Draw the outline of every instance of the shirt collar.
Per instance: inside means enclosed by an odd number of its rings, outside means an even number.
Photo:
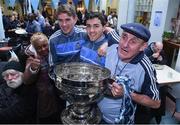
[[[65,35],[61,29],[62,32],[62,35],[66,37],[69,37],[73,35],[75,31],[75,30],[74,26],[72,30],[70,33],[66,34]]]
[[[96,43],[101,42],[104,38],[105,40],[105,36],[104,33],[101,37],[94,41],[91,41],[88,36],[87,34],[87,36],[89,40],[90,41]]]

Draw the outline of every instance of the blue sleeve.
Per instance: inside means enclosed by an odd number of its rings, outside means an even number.
[[[118,33],[114,30],[110,32],[106,35],[108,40],[108,46],[110,46],[114,44],[118,44],[119,42],[120,37]]]
[[[149,57],[153,55],[153,50],[151,48],[151,44],[149,45],[148,46],[144,51],[144,53],[145,53],[147,57]]]
[[[42,32],[41,27],[38,23],[37,25],[36,25],[34,30],[36,31],[34,32]]]

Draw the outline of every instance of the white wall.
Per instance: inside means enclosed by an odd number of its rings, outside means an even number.
[[[0,39],[4,39],[5,37],[4,30],[2,17],[2,13],[1,6],[0,7]]]
[[[118,11],[117,10],[118,18],[118,27],[117,27],[119,31],[120,35],[122,33],[122,29],[120,27],[121,25],[126,23],[130,23],[134,22],[135,6],[135,0],[119,0]]]
[[[166,31],[170,31],[171,29],[171,18],[176,18],[178,9],[180,2],[180,0],[169,0],[168,9],[166,19],[165,26],[164,30]]]
[[[100,11],[101,13],[103,9],[107,15],[106,9],[107,7],[107,0],[100,0]]]
[[[127,22],[128,8],[128,0],[121,0],[119,1],[118,10],[118,14],[117,12],[118,16],[118,23],[117,27],[118,25],[117,29],[119,30],[120,34],[122,33],[122,29],[118,27],[121,27],[119,26],[126,23]]]
[[[149,43],[153,42],[154,41],[162,41],[162,37],[164,30],[166,18],[167,14],[168,6],[169,1],[172,1],[170,0],[154,0],[153,3],[152,12],[151,17],[149,30],[151,31],[151,37],[149,41]],[[159,26],[155,26],[154,24],[155,14],[156,11],[162,11],[162,14],[160,20],[160,24]]]

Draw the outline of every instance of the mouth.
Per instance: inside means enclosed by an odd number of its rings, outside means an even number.
[[[11,81],[7,83],[11,84],[14,84],[16,82],[13,81]]]
[[[128,53],[128,50],[125,48],[121,48],[121,50],[122,50],[127,53]]]

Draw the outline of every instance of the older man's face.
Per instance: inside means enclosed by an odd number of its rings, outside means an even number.
[[[4,71],[2,74],[3,78],[5,79],[8,86],[12,88],[16,88],[20,86],[22,84],[23,80],[22,81],[23,77],[22,79],[23,73],[20,72],[12,69],[11,69]]]
[[[123,32],[120,40],[118,50],[118,54],[122,60],[123,61],[128,63],[129,62],[137,55],[142,51],[144,51],[144,50],[147,45],[147,43],[133,35],[127,32]]]

